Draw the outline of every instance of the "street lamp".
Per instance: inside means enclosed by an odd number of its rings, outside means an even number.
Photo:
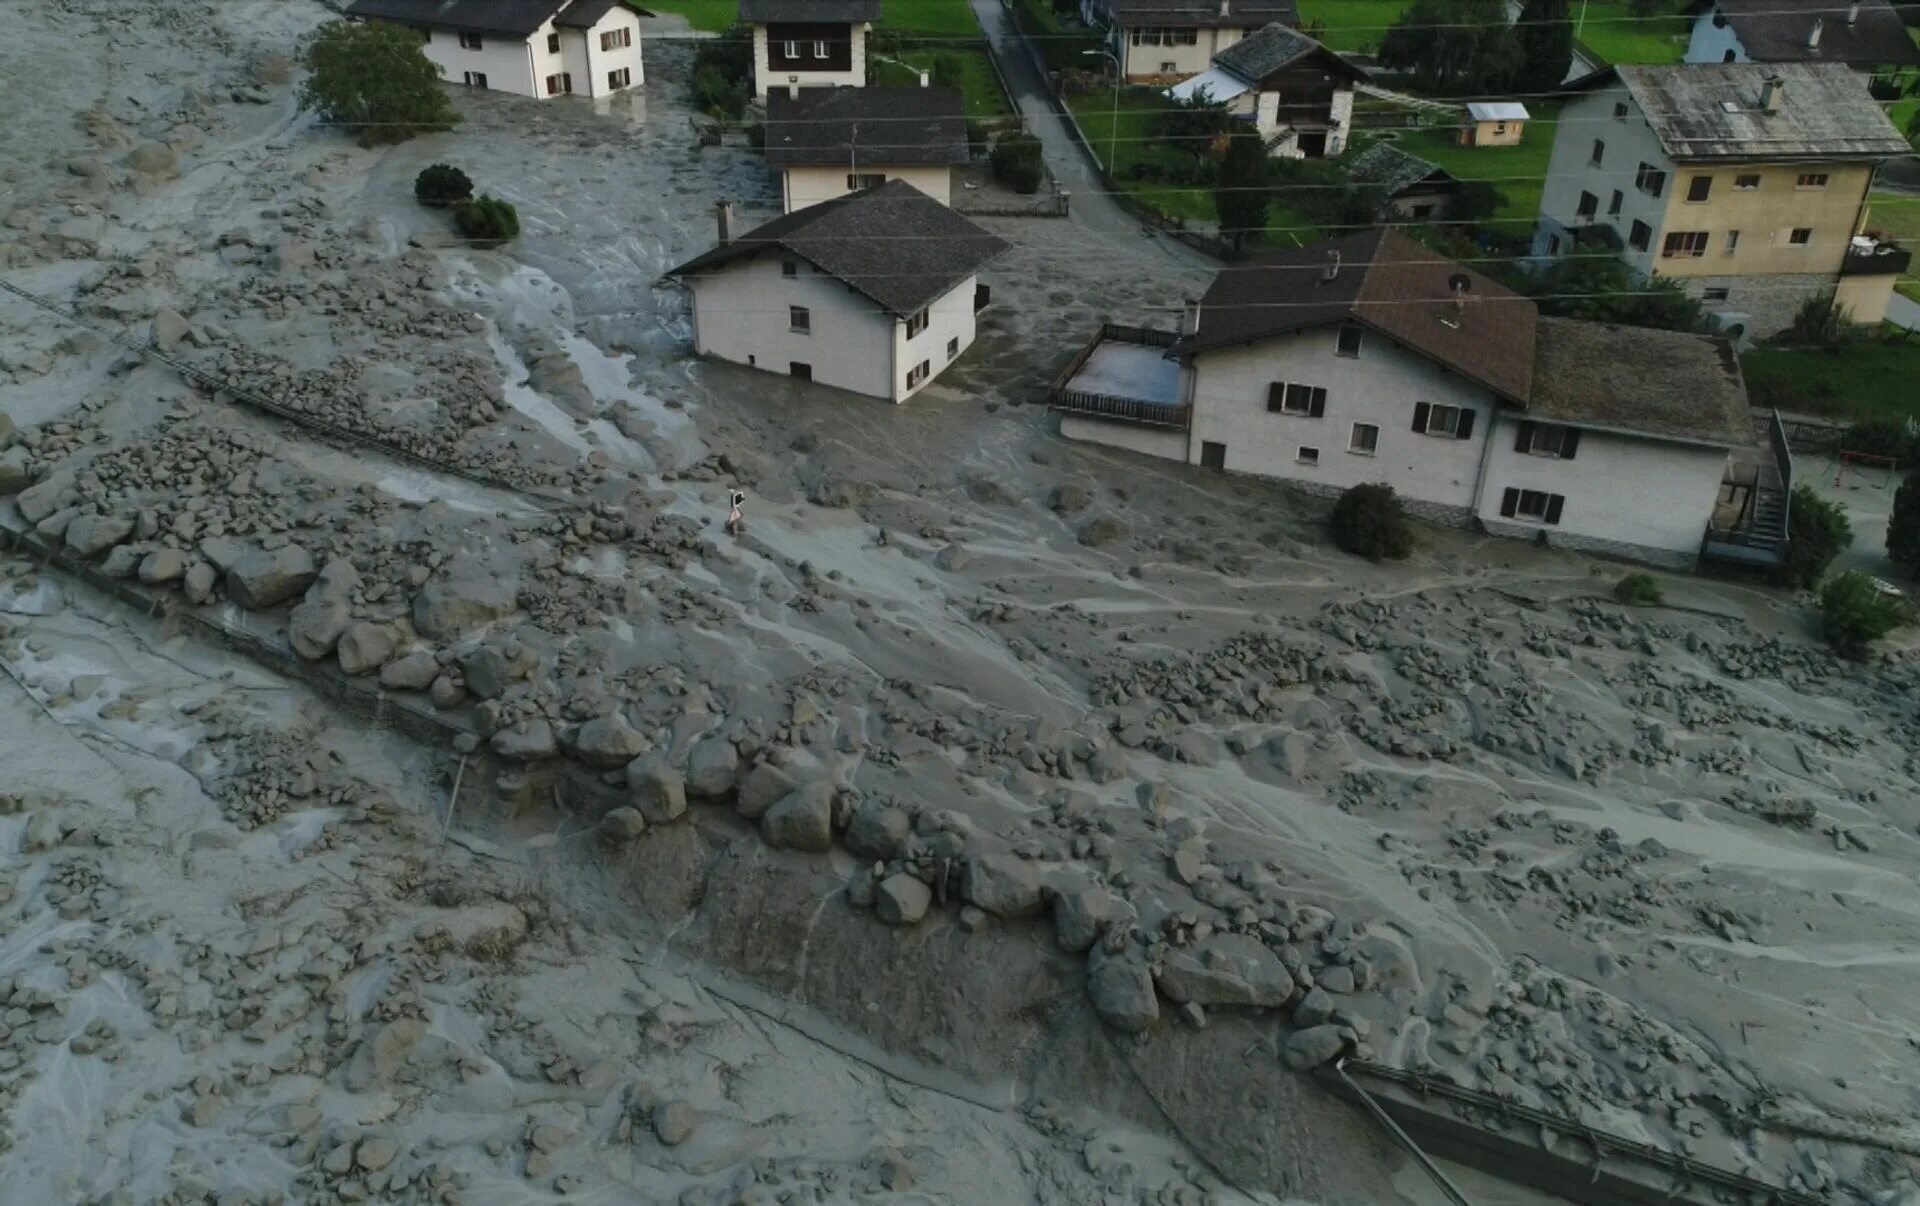
[[[1118,180],[1117,150],[1118,104],[1122,74],[1122,68],[1119,58],[1110,51],[1103,49],[1088,49],[1081,52],[1083,56],[1099,55],[1109,60],[1113,65],[1114,81],[1112,107],[1110,114],[1109,158],[1107,166],[1108,173],[1114,180]]]

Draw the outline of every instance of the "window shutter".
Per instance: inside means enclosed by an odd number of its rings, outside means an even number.
[[[1459,412],[1455,432],[1456,439],[1465,440],[1471,438],[1476,413],[1473,409],[1462,407]]]
[[[1323,417],[1326,409],[1326,390],[1322,388],[1314,388],[1310,396],[1310,417]]]
[[[1573,459],[1579,442],[1580,432],[1577,428],[1568,428],[1564,430],[1561,444],[1560,459]]]
[[[1511,518],[1516,516],[1520,492],[1517,488],[1508,488],[1504,490],[1500,511],[1501,516]]]
[[[1271,412],[1278,412],[1284,409],[1285,384],[1281,382],[1270,382],[1267,398],[1267,409]]]
[[[1522,454],[1530,452],[1535,425],[1532,421],[1521,421],[1518,426],[1514,451]]]
[[[1427,402],[1416,403],[1411,430],[1418,433],[1426,433],[1430,406]]]
[[[1549,496],[1548,503],[1545,513],[1544,522],[1550,525],[1557,525],[1561,519],[1564,500],[1563,496],[1554,494]]]

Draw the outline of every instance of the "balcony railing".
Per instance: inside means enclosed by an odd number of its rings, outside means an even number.
[[[1050,396],[1050,404],[1055,410],[1078,415],[1173,429],[1186,429],[1190,419],[1191,409],[1188,405],[1159,403],[1110,395],[1071,390],[1057,390]]]
[[[1911,252],[1892,243],[1880,242],[1870,246],[1850,245],[1840,269],[1842,275],[1872,275],[1897,274],[1905,272],[1911,263]]]

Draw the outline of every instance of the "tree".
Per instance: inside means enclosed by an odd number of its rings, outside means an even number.
[[[1568,74],[1573,60],[1573,28],[1569,16],[1568,0],[1526,0],[1514,27],[1521,58],[1521,66],[1512,80],[1512,87],[1520,92],[1539,93],[1556,91]]]
[[[1444,216],[1447,221],[1462,224],[1483,221],[1493,216],[1508,200],[1505,194],[1490,183],[1470,180],[1462,182],[1444,206]]]
[[[1038,191],[1044,179],[1042,145],[1037,138],[1029,134],[1021,133],[1002,138],[994,146],[990,154],[990,165],[995,178],[1020,194],[1032,194]]]
[[[1864,659],[1871,643],[1907,622],[1909,613],[1901,597],[1867,574],[1851,570],[1827,582],[1820,591],[1823,634],[1836,653],[1851,659]]]
[[[1462,93],[1488,93],[1505,91],[1523,65],[1521,48],[1508,17],[1505,0],[1417,0],[1383,37],[1377,57],[1380,64],[1392,70],[1412,72],[1415,87],[1423,90]]]
[[[1890,560],[1916,578],[1920,578],[1920,469],[1910,471],[1895,493],[1886,536],[1886,550]]]
[[[509,202],[486,195],[462,203],[454,209],[454,224],[462,237],[483,246],[499,245],[517,237],[520,231],[516,208]]]
[[[1252,130],[1232,133],[1221,162],[1213,198],[1222,236],[1230,239],[1237,253],[1249,236],[1265,227],[1270,197],[1267,186],[1267,155],[1262,138]]]
[[[1152,129],[1154,136],[1170,147],[1200,160],[1213,155],[1215,145],[1231,130],[1232,120],[1224,102],[1216,102],[1203,87],[1185,100],[1174,99],[1156,114]]]
[[[749,27],[735,25],[716,38],[701,39],[695,52],[690,78],[690,90],[696,108],[709,116],[723,120],[741,118],[752,93],[753,53]]]
[[[1854,535],[1844,512],[1838,505],[1823,498],[1806,485],[1798,485],[1792,490],[1789,512],[1789,543],[1779,575],[1788,586],[1809,589],[1817,585],[1832,561],[1854,542]]]
[[[446,207],[468,199],[473,194],[473,182],[461,169],[445,164],[432,164],[417,175],[414,190],[419,204],[436,207]]]
[[[441,84],[437,68],[423,55],[419,34],[403,26],[381,22],[332,21],[320,27],[302,57],[309,73],[300,90],[301,107],[317,111],[326,122],[353,130],[362,147],[397,143],[422,133],[449,129],[459,120]]]
[[[1704,320],[1700,302],[1688,296],[1674,281],[1658,277],[1642,278],[1616,256],[1608,252],[1581,252],[1558,258],[1544,272],[1504,274],[1504,283],[1536,299],[1542,314],[1682,331],[1699,330]]]
[[[1413,534],[1400,501],[1391,486],[1383,484],[1364,484],[1349,488],[1340,496],[1330,516],[1330,527],[1335,544],[1346,552],[1375,561],[1406,558],[1412,550]]]

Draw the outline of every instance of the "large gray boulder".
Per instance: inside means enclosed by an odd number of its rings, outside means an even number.
[[[554,733],[545,719],[533,719],[496,731],[491,738],[492,749],[502,757],[522,761],[533,761],[553,757],[557,751]]]
[[[323,567],[301,602],[289,613],[289,642],[298,655],[308,660],[319,660],[332,652],[351,620],[351,595],[360,578],[351,561],[335,558]]]
[[[1091,948],[1108,926],[1120,915],[1121,904],[1105,886],[1081,883],[1057,890],[1053,900],[1053,917],[1057,944],[1069,953],[1081,953]]]
[[[790,793],[770,808],[761,819],[762,834],[772,846],[812,852],[825,852],[832,846],[832,792],[801,789]]]
[[[1289,1037],[1282,1051],[1283,1058],[1288,1067],[1298,1071],[1306,1071],[1332,1061],[1342,1053],[1347,1045],[1347,1035],[1344,1028],[1336,1025],[1326,1024],[1295,1032]]]
[[[1245,934],[1217,934],[1191,947],[1170,952],[1156,980],[1160,991],[1177,1004],[1195,1003],[1204,1006],[1242,1006],[1277,1008],[1286,1005],[1297,990],[1294,978],[1276,954],[1263,943]]]
[[[424,691],[431,686],[440,673],[440,666],[436,657],[428,651],[417,651],[391,661],[382,667],[379,680],[382,688],[389,690]]]
[[[240,606],[255,610],[276,606],[300,594],[315,580],[318,573],[312,558],[303,547],[290,544],[274,550],[251,549],[240,557],[227,572],[226,584],[229,597]]]
[[[911,925],[917,923],[926,915],[932,900],[930,887],[917,878],[903,872],[889,877],[879,883],[874,892],[874,907],[879,920],[890,925]]]
[[[893,859],[900,851],[911,834],[911,821],[904,811],[879,799],[864,800],[854,809],[843,838],[849,850],[858,855],[879,860]]]
[[[512,614],[517,608],[517,586],[513,579],[488,570],[483,566],[467,566],[458,561],[452,563],[458,569],[429,583],[416,594],[413,605],[414,626],[421,635],[433,639],[450,639]]]
[[[64,497],[72,488],[72,475],[64,472],[52,475],[21,491],[15,499],[15,505],[28,523],[37,525],[60,509]]]
[[[646,736],[628,726],[622,716],[616,715],[594,717],[581,726],[574,740],[575,753],[584,761],[593,766],[604,769],[623,767],[647,750],[649,742]]]
[[[1159,1007],[1152,977],[1144,964],[1124,959],[1103,957],[1090,960],[1088,978],[1089,996],[1097,1014],[1110,1026],[1125,1033],[1139,1033],[1149,1028],[1159,1018]]]
[[[687,790],[694,795],[712,799],[732,794],[739,775],[739,755],[734,743],[717,734],[704,737],[695,743],[690,752],[686,777]]]
[[[151,585],[160,585],[177,581],[185,576],[189,564],[185,554],[176,549],[164,548],[148,553],[137,570],[140,582]]]
[[[135,525],[133,518],[116,515],[81,514],[68,525],[65,534],[66,548],[78,557],[91,558],[132,537]]]
[[[505,658],[499,651],[487,646],[480,646],[463,653],[458,660],[468,691],[477,698],[485,700],[498,698],[504,693],[511,680],[510,670]]]
[[[631,801],[650,825],[668,824],[685,813],[687,805],[684,780],[678,771],[655,760],[643,758],[629,764],[626,775]]]
[[[1045,890],[1038,872],[1032,864],[1009,853],[996,853],[976,856],[968,860],[962,874],[960,889],[965,900],[989,913],[1005,918],[1028,916],[1040,912],[1046,901]]]
[[[401,642],[401,635],[397,628],[390,624],[361,621],[349,625],[341,635],[337,648],[338,661],[342,671],[351,676],[365,675],[380,669],[384,662],[396,652]]]
[[[28,488],[33,482],[27,450],[24,446],[17,446],[0,453],[0,494],[15,494]]]
[[[735,796],[737,812],[744,818],[757,820],[771,806],[793,789],[795,781],[782,767],[769,762],[761,762],[752,767],[739,781]]]

